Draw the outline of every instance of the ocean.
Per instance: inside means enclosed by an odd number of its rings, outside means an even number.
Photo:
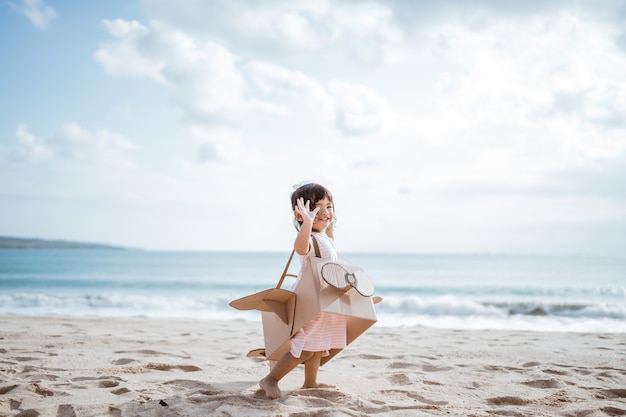
[[[375,283],[377,295],[384,299],[376,308],[380,326],[421,326],[452,329],[486,329],[626,333],[626,259],[580,256],[502,255],[385,254],[343,253],[343,261],[363,267]],[[123,317],[185,318],[260,321],[260,312],[234,310],[227,304],[232,300],[275,286],[290,253],[186,252],[99,249],[0,249],[0,314]],[[289,271],[296,274],[300,263],[296,256]],[[288,278],[283,288],[290,288],[292,278]]]

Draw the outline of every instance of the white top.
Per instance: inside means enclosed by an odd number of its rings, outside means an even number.
[[[322,232],[312,232],[312,238],[315,238],[318,244],[321,258],[333,261],[338,261],[338,256],[335,249],[333,240],[324,233]],[[299,282],[302,275],[302,271],[309,257],[311,256],[315,257],[315,251],[312,243],[310,243],[308,252],[304,255],[300,255],[300,269],[297,280],[292,287],[292,290],[295,289]]]
[[[321,258],[334,261],[338,261],[338,256],[334,246],[334,241],[323,232],[312,232],[312,238],[315,238],[318,244]],[[309,246],[308,256],[315,256],[315,252],[312,242]]]

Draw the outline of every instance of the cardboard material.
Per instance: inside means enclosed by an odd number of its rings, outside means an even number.
[[[291,257],[276,288],[266,290],[232,301],[229,305],[240,310],[248,310],[255,309],[261,311],[265,345],[265,356],[272,362],[276,361],[290,350],[290,339],[309,321],[320,311],[344,315],[346,319],[346,341],[348,345],[375,323],[377,320],[372,297],[362,295],[357,289],[365,289],[367,293],[373,292],[373,285],[362,269],[351,265],[344,265],[350,276],[346,279],[349,285],[331,285],[323,279],[320,273],[325,264],[338,264],[334,262],[315,257],[309,257],[302,271],[302,277],[293,291],[280,289],[288,268]],[[330,355],[322,358],[322,366],[339,352],[332,351]],[[358,280],[352,278],[356,276]]]
[[[372,296],[374,292],[374,287],[372,281],[362,268],[356,266],[343,264],[336,262],[328,261],[330,262],[318,262],[315,267],[323,283],[347,292],[350,288],[354,288],[363,296]]]
[[[229,305],[239,310],[250,310],[255,309],[264,312],[271,312],[283,321],[285,325],[289,325],[293,320],[296,296],[294,292],[278,288],[271,288],[231,302]]]

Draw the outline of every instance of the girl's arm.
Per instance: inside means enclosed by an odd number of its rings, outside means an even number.
[[[299,214],[302,219],[302,224],[294,243],[294,250],[300,255],[305,255],[309,250],[310,240],[312,229],[313,221],[320,207],[316,207],[313,211],[309,211],[310,201],[304,202],[302,197],[297,200],[297,205],[295,209],[296,214]]]
[[[298,233],[298,234],[294,243],[294,248],[296,252],[300,255],[304,255],[308,253],[309,249],[311,232],[312,232],[312,227],[306,227],[304,221],[302,226]]]

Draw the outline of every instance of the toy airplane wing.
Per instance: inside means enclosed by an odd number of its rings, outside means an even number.
[[[234,308],[240,310],[256,310],[268,312],[273,312],[278,316],[287,324],[289,321],[287,310],[287,305],[293,300],[295,302],[296,294],[291,291],[278,288],[271,288],[230,302],[229,305]]]

